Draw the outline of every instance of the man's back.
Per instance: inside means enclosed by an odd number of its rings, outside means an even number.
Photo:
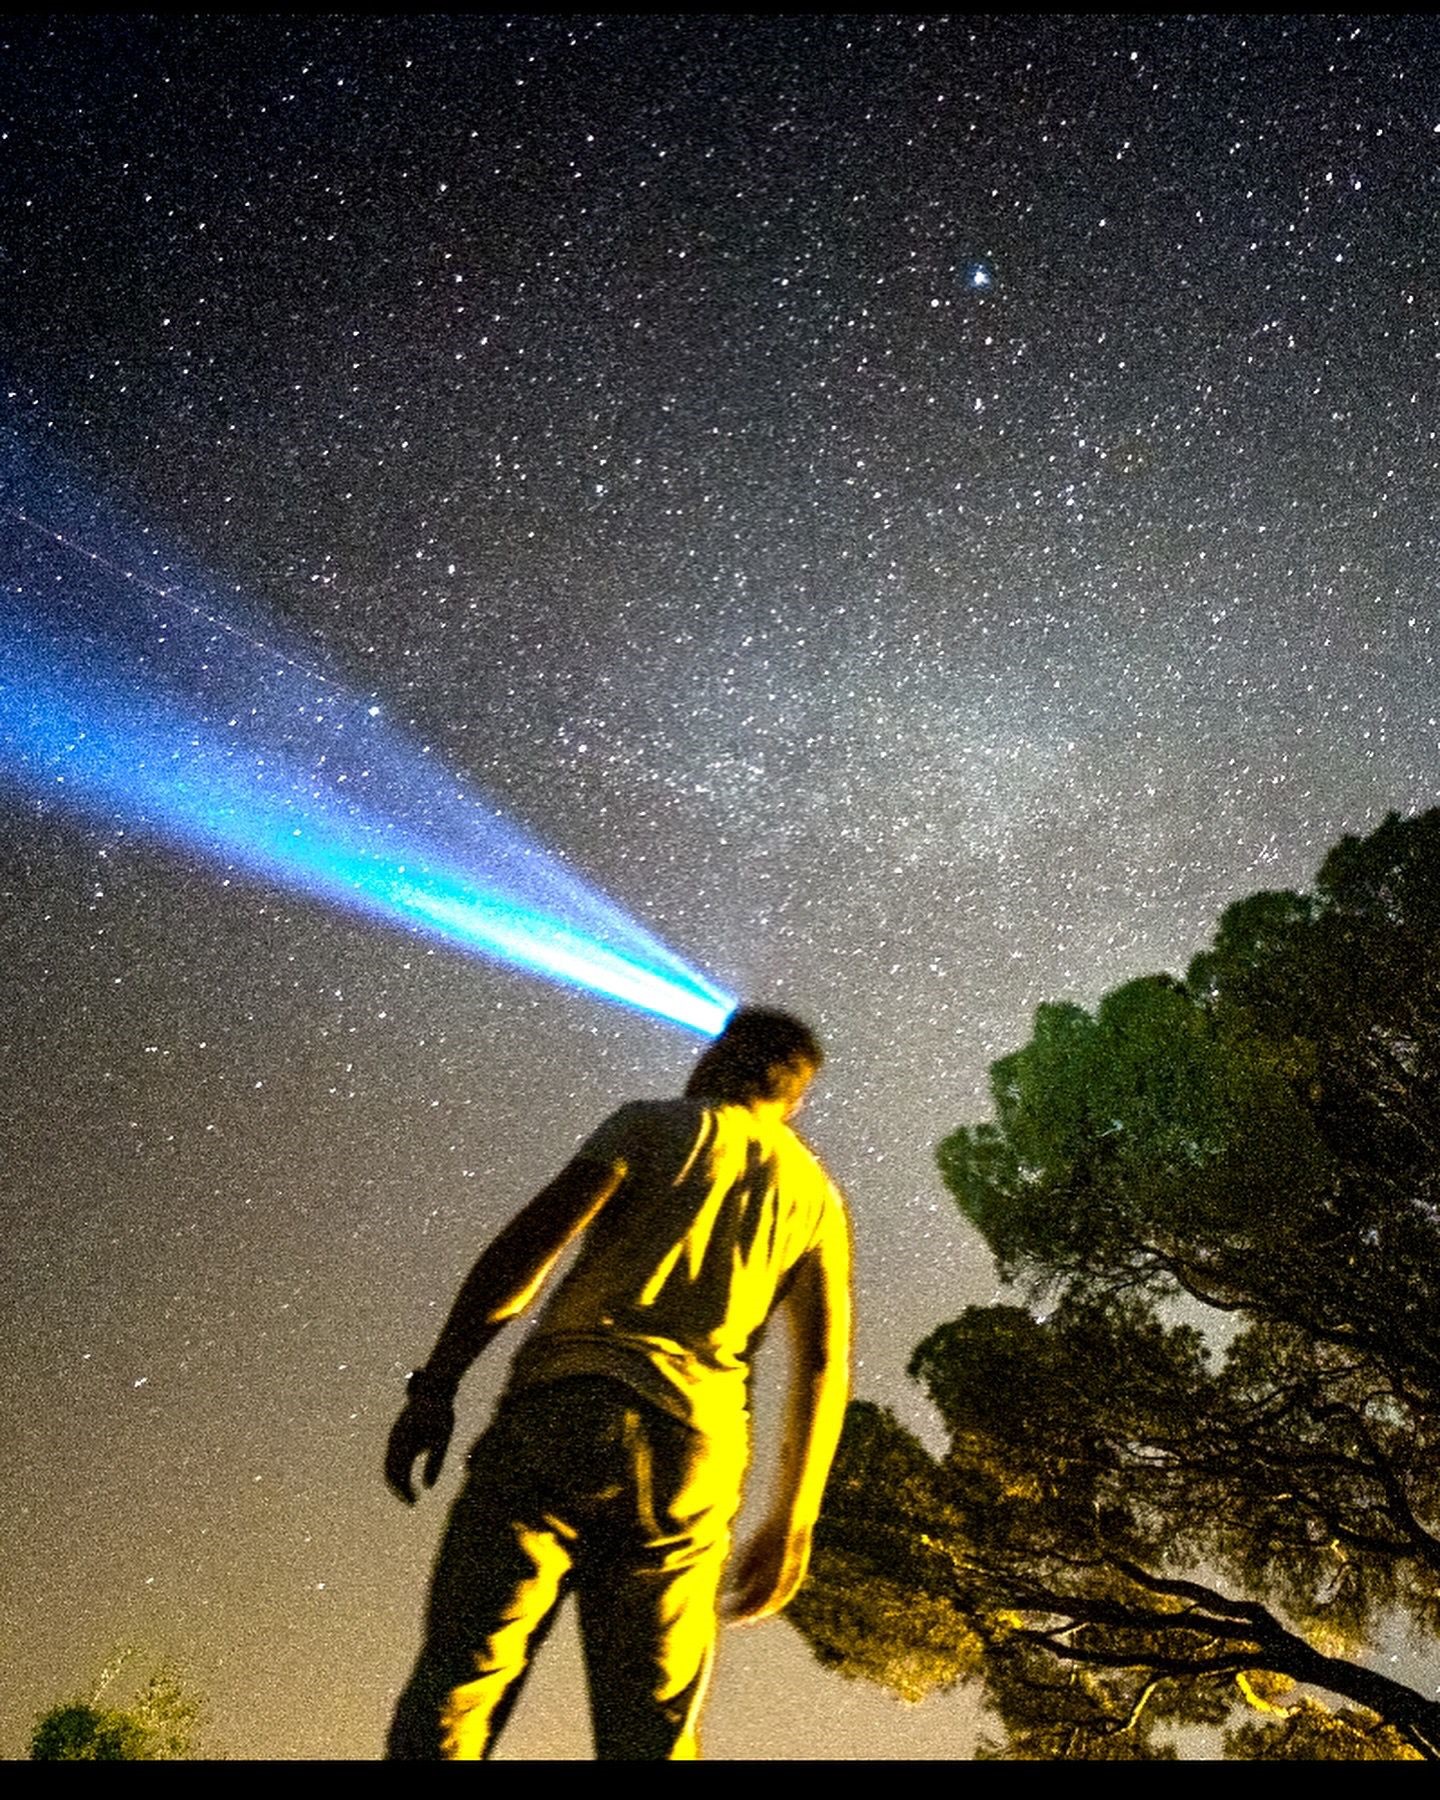
[[[824,1234],[845,1231],[841,1204],[819,1163],[783,1121],[752,1107],[688,1098],[662,1102],[637,1102],[620,1108],[584,1145],[578,1155],[604,1165],[623,1164],[626,1174],[587,1234],[575,1263],[516,1359],[511,1386],[522,1387],[574,1374],[604,1374],[627,1383],[652,1403],[701,1431],[726,1436],[744,1423],[749,1357],[791,1271]]]

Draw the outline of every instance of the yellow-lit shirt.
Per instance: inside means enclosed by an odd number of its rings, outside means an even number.
[[[757,1338],[797,1263],[829,1233],[848,1234],[843,1203],[817,1159],[788,1126],[745,1107],[688,1098],[623,1105],[584,1143],[578,1156],[625,1170],[623,1179],[586,1233],[578,1257],[514,1361],[510,1386],[527,1387],[573,1375],[606,1375],[624,1382],[657,1406],[708,1434],[727,1437],[745,1425],[748,1366]]]

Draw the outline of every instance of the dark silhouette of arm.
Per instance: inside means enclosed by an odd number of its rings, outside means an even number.
[[[414,1504],[413,1465],[424,1454],[423,1484],[430,1488],[438,1477],[454,1425],[454,1395],[465,1372],[509,1320],[522,1314],[534,1301],[563,1252],[588,1226],[624,1180],[624,1162],[604,1163],[583,1156],[574,1158],[487,1246],[463,1283],[427,1364],[412,1375],[407,1402],[391,1431],[385,1462],[385,1480],[397,1497]]]

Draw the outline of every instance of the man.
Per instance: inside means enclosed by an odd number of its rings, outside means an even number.
[[[415,1760],[488,1756],[564,1592],[577,1591],[597,1756],[609,1760],[691,1759],[716,1635],[717,1596],[748,1451],[748,1364],[766,1320],[782,1300],[793,1331],[791,1392],[773,1509],[739,1561],[729,1617],[757,1621],[783,1609],[800,1585],[846,1403],[849,1347],[849,1234],[842,1201],[818,1162],[787,1125],[824,1058],[813,1032],[786,1013],[742,1008],[700,1058],[680,1100],[623,1105],[483,1253],[463,1285],[427,1366],[415,1372],[387,1449],[386,1481],[413,1504],[412,1469],[422,1455],[427,1487],[437,1479],[454,1425],[453,1399],[461,1376],[504,1324],[530,1307],[565,1249],[583,1237],[572,1267],[517,1355],[494,1422],[476,1446],[435,1567],[424,1645],[391,1727],[390,1756]]]

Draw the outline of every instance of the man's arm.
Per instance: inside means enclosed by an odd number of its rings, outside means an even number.
[[[437,1480],[454,1424],[454,1394],[469,1367],[509,1320],[522,1314],[536,1298],[563,1251],[589,1225],[623,1181],[627,1169],[622,1161],[607,1163],[580,1156],[573,1159],[489,1244],[465,1279],[427,1364],[411,1377],[409,1397],[390,1434],[385,1461],[385,1481],[398,1496],[413,1505],[413,1464],[422,1453],[427,1458],[421,1478],[427,1488]]]
[[[808,1566],[813,1528],[820,1511],[829,1470],[840,1436],[848,1396],[851,1315],[849,1238],[843,1224],[828,1233],[801,1261],[785,1303],[791,1329],[792,1359],[789,1397],[776,1494],[770,1517],[740,1558],[728,1611],[733,1623],[752,1622],[778,1613],[798,1591]]]

